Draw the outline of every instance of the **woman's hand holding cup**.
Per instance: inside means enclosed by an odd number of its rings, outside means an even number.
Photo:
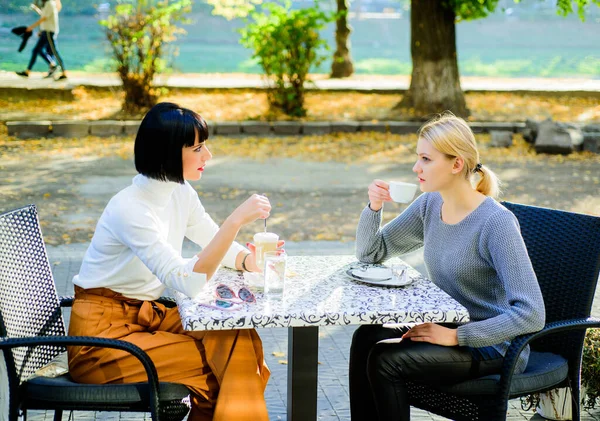
[[[369,186],[368,191],[368,195],[370,203],[370,208],[374,211],[379,211],[383,206],[384,202],[388,202],[392,201],[389,190],[389,184],[385,181],[379,179],[375,179]]]
[[[270,215],[271,205],[268,198],[265,196],[253,194],[233,211],[229,218],[235,223],[241,226],[251,223],[259,219],[265,219]]]

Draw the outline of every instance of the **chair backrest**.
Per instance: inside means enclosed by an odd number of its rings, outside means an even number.
[[[505,202],[503,204],[517,217],[526,246],[544,298],[546,313],[546,323],[562,320],[589,317],[600,271],[600,217]],[[534,350],[558,353],[569,359],[579,357],[584,332],[553,335],[535,342],[531,345]]]
[[[30,205],[0,215],[0,336],[13,338],[39,336],[66,335],[58,297],[39,223],[36,206]],[[40,346],[31,350],[27,348],[15,348],[11,351],[5,351],[5,358],[10,377],[19,384],[27,379],[38,369],[46,364],[65,349],[61,347],[51,346]]]

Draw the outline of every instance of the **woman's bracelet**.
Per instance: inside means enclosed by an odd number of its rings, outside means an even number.
[[[247,253],[244,257],[241,263],[241,268],[242,266],[243,271],[250,272],[247,268],[245,262],[246,264],[246,260],[251,253]]]

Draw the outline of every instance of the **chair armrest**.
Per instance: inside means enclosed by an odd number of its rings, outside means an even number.
[[[163,296],[155,300],[155,301],[164,305],[168,308],[172,308],[177,306],[176,301],[174,298],[165,296]]]
[[[105,338],[82,336],[38,336],[36,337],[12,338],[0,338],[0,350],[13,348],[46,345],[57,346],[83,345],[117,349],[128,352],[137,358],[142,364],[147,374],[150,391],[150,407],[154,420],[158,419],[155,415],[160,413],[159,409],[159,384],[157,372],[154,363],[146,353],[141,348],[134,344],[126,341]]]
[[[508,397],[511,382],[517,362],[519,356],[525,347],[532,341],[548,335],[570,330],[576,330],[600,327],[600,319],[590,317],[585,319],[574,319],[557,321],[549,323],[540,331],[518,336],[513,340],[505,355],[500,380],[500,389],[501,393]]]
[[[59,296],[59,300],[61,308],[62,307],[72,307],[73,302],[74,300],[74,296]]]

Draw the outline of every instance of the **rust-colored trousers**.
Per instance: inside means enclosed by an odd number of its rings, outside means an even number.
[[[191,390],[192,407],[188,421],[213,420],[268,421],[264,392],[270,372],[265,364],[261,340],[254,329],[219,331],[184,331],[177,308],[167,308],[160,303],[130,299],[107,288],[84,289],[75,286],[75,299],[71,312],[69,335],[103,337],[131,342],[144,350],[155,364],[160,381],[184,384]],[[70,373],[74,381],[97,384],[142,382],[147,380],[146,373],[138,359],[124,351],[86,346],[80,347],[68,347]]]

